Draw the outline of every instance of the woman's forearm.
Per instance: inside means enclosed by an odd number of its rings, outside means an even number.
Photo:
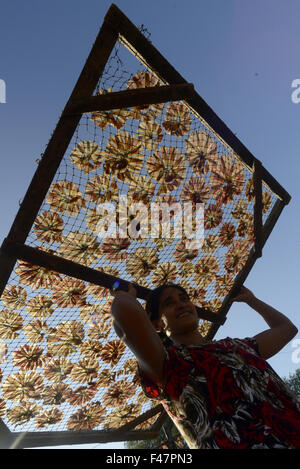
[[[112,315],[117,322],[122,327],[130,318],[134,320],[135,315],[140,315],[147,316],[144,310],[138,301],[127,293],[119,292],[113,302],[111,306],[111,311]]]
[[[118,292],[111,306],[111,313],[114,320],[114,326],[118,336],[122,331],[122,338],[126,341],[127,338],[133,338],[141,333],[141,329],[153,329],[154,333],[155,330],[145,310],[139,302],[132,296],[125,292]]]
[[[142,305],[132,296],[125,292],[117,292],[111,307],[111,311],[114,321],[114,327],[117,334],[120,338],[130,349],[135,356],[142,370],[155,381],[159,383],[164,383],[164,365],[166,354],[163,344],[161,340]]]
[[[250,307],[260,314],[267,323],[270,328],[277,327],[283,325],[289,325],[293,328],[297,329],[295,325],[283,314],[274,308],[262,301],[255,297],[251,297],[247,303]]]

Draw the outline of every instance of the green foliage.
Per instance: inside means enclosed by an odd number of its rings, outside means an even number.
[[[283,380],[295,394],[300,400],[300,368],[299,368],[292,374],[290,374],[288,378],[283,378]]]

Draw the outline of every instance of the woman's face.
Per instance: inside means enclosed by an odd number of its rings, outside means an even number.
[[[159,309],[160,317],[167,331],[171,332],[173,334],[184,334],[190,332],[198,327],[199,320],[196,308],[185,293],[174,287],[169,287],[164,289],[160,296]]]

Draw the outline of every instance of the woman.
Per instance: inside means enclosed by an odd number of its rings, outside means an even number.
[[[161,286],[153,290],[147,302],[145,311],[136,299],[136,292],[131,284],[128,292],[120,291],[112,292],[115,298],[112,304],[112,312],[115,329],[120,338],[125,342],[137,358],[141,380],[144,391],[149,398],[160,401],[188,444],[189,448],[218,449],[223,448],[244,449],[253,448],[300,448],[300,403],[266,361],[280,350],[297,334],[298,330],[288,318],[270,306],[255,297],[251,291],[243,286],[233,300],[245,302],[262,316],[270,328],[251,338],[239,339],[226,338],[222,340],[207,342],[201,335],[198,329],[199,320],[196,309],[184,288],[173,284]]]

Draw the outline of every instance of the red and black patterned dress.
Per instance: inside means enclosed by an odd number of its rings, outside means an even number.
[[[167,355],[164,366],[166,380],[164,389],[160,389],[158,385],[149,379],[143,372],[139,371],[143,390],[149,398],[160,401],[191,449],[266,449],[270,448],[287,449],[300,448],[300,401],[264,359],[260,356],[256,340],[252,338],[238,339],[227,338],[199,346],[174,345],[173,343],[165,344]]]

